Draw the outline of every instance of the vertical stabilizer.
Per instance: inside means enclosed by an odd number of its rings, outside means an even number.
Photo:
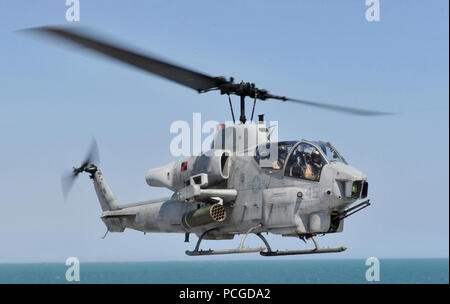
[[[101,171],[97,169],[94,174],[91,175],[94,185],[102,210],[103,211],[107,211],[118,210],[119,208],[117,200],[111,189],[107,183]]]

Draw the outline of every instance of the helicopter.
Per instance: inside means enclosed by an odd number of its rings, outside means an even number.
[[[219,124],[209,151],[177,160],[159,168],[149,169],[145,177],[148,186],[169,188],[173,193],[170,197],[120,205],[99,167],[99,156],[97,144],[94,139],[84,162],[62,178],[63,196],[67,196],[79,174],[87,173],[92,180],[102,211],[101,218],[107,229],[103,238],[110,232],[124,232],[126,228],[148,233],[179,233],[185,235],[185,242],[189,242],[190,234],[195,234],[198,238],[195,248],[184,252],[190,256],[248,253],[259,253],[263,256],[276,256],[343,252],[347,247],[323,248],[317,244],[315,236],[343,232],[344,219],[369,206],[367,176],[349,164],[331,143],[322,141],[296,140],[275,142],[271,140],[271,132],[264,122],[264,115],[258,115],[258,122],[253,122],[256,100],[273,100],[287,101],[353,115],[374,116],[392,114],[388,113],[321,103],[275,95],[248,82],[235,83],[233,78],[215,77],[186,68],[152,56],[142,54],[88,33],[78,28],[57,26],[33,28],[24,31],[68,42],[195,90],[199,93],[219,91],[221,95],[227,95],[233,121],[232,125]],[[274,250],[262,233],[298,238],[303,241],[312,240],[314,249]],[[216,250],[200,248],[202,240],[232,240],[237,235],[243,235],[238,248]],[[243,246],[249,234],[254,234],[263,242],[260,247],[251,248]],[[240,114],[238,123],[235,118],[231,95],[240,96]],[[246,117],[246,98],[252,99],[253,103],[250,121]]]

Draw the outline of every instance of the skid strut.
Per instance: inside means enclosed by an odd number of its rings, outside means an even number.
[[[256,248],[244,247],[244,243],[249,233],[256,229],[262,225],[260,225],[250,228],[247,233],[242,237],[239,247],[234,249],[212,250],[211,249],[207,250],[200,250],[199,248],[202,240],[206,234],[215,229],[208,230],[203,233],[198,240],[194,251],[186,251],[185,253],[190,256],[214,255],[223,254],[247,253],[262,252],[268,248],[265,246],[258,247]]]

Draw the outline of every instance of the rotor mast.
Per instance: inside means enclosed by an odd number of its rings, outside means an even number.
[[[242,124],[244,124],[246,123],[245,110],[245,95],[240,95],[240,112],[241,110],[240,118],[240,122],[241,120]]]

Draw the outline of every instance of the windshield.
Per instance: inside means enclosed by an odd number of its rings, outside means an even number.
[[[256,148],[255,159],[262,168],[269,168],[277,170],[281,170],[283,168],[286,158],[289,153],[290,149],[297,143],[294,141],[282,141],[284,142],[272,143],[268,143],[260,145]]]
[[[331,162],[342,162],[346,164],[348,163],[345,160],[339,153],[329,142],[324,142],[320,141],[318,142],[312,142],[315,144],[320,147],[328,161]]]

